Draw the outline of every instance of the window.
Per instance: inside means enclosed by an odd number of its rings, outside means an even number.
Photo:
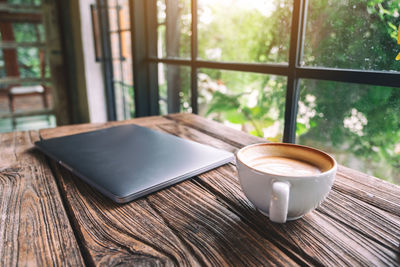
[[[58,18],[54,12],[55,8],[54,3],[50,3],[40,0],[2,0],[0,4],[0,111],[0,132],[54,127],[56,122],[65,123],[69,121],[69,116],[63,111],[66,101],[61,96],[65,85],[60,80],[64,80],[62,68],[63,63],[57,24]]]
[[[179,112],[192,112],[190,92],[190,68],[186,66],[173,65],[160,63],[158,66],[159,97],[159,102],[160,114],[163,115],[170,113]]]
[[[398,88],[328,81],[302,79],[300,86],[300,97],[297,115],[297,143],[317,147],[335,155],[337,161],[344,165],[349,166],[378,177],[383,177],[392,182],[400,182],[395,178],[400,176],[400,169],[395,167],[400,162],[399,127],[400,101],[400,92]]]
[[[100,16],[108,17],[107,23],[103,22],[100,23],[107,32],[106,36],[109,38],[110,43],[110,47],[104,47],[102,52],[105,58],[108,52],[111,59],[107,62],[109,69],[112,69],[112,78],[108,77],[110,84],[108,84],[107,92],[113,96],[108,96],[109,99],[114,99],[115,103],[115,112],[112,116],[120,120],[131,118],[134,113],[133,94],[133,90],[132,57],[130,56],[131,50],[131,34],[129,21],[129,5],[127,0],[108,0],[107,3],[103,9],[97,6],[99,18],[103,18]],[[108,49],[107,53],[103,50]],[[99,58],[99,61],[104,60]]]
[[[150,108],[142,107],[138,115],[157,114],[159,97],[165,104],[174,102],[175,107],[162,108],[163,112],[189,111],[213,118],[235,127],[274,141],[295,142],[315,146],[335,154],[340,163],[400,184],[400,75],[400,64],[395,58],[400,49],[397,44],[399,7],[399,1],[368,0],[283,0],[267,1],[223,0],[219,1],[201,0],[153,0],[149,1],[135,1],[132,11],[136,17],[133,40],[147,39],[147,50],[138,46],[133,50],[136,57],[136,84],[143,82],[135,90],[137,108],[148,101]],[[165,82],[158,82],[159,86],[152,86],[151,80],[158,79],[168,80],[168,75],[178,75],[186,86],[165,86]],[[147,62],[147,72],[143,72],[140,60]],[[164,67],[156,73],[150,72],[160,64]],[[139,14],[140,7],[146,11],[147,17]],[[139,29],[144,23],[147,33]],[[376,165],[374,173],[368,166]],[[175,69],[168,73],[165,68]]]
[[[205,0],[198,0],[198,57],[205,60],[219,61],[288,63],[290,35],[291,13],[292,1],[266,1],[224,0],[219,1]]]
[[[198,114],[221,122],[239,130],[242,130],[254,135],[266,138],[271,141],[281,141],[283,136],[285,104],[286,84],[286,77],[274,75],[270,75],[248,72],[220,70],[203,68],[198,70]]]

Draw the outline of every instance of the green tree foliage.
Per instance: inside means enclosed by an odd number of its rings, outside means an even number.
[[[255,8],[244,9],[230,1],[214,2],[210,5],[199,5],[199,57],[211,60],[253,62],[274,62],[279,63],[288,61],[288,55],[290,31],[292,0],[275,1],[270,14],[262,13],[262,10]],[[221,92],[216,88],[209,88],[200,81],[200,114],[205,114],[217,120],[240,125],[242,129],[258,136],[265,136],[264,129],[270,127],[277,121],[283,122],[286,80],[284,77],[247,73],[204,69],[200,72],[206,75],[227,91]],[[273,136],[269,136],[270,140],[277,141],[281,140],[283,123],[278,125],[279,131]],[[206,94],[212,94],[212,97],[207,98]]]
[[[311,80],[302,80],[297,130],[298,142],[319,147],[337,155],[339,162],[362,170],[390,181],[400,183],[400,89],[394,88]],[[309,0],[308,15],[302,64],[309,66],[355,69],[399,71],[399,63],[394,60],[400,49],[396,42],[400,2],[387,0]],[[287,62],[288,56],[292,1],[276,0],[273,12],[266,16],[257,10],[231,8],[216,2],[211,6],[203,7],[199,5],[199,17],[201,22],[202,13],[211,13],[212,20],[207,24],[199,24],[199,55],[203,58],[228,61],[273,62]],[[200,101],[205,107],[204,114],[218,120],[240,125],[242,129],[259,136],[265,135],[271,128],[274,122],[283,120],[286,80],[282,77],[206,69],[201,71],[214,82],[220,85],[211,90],[205,86],[200,86]],[[256,104],[249,104],[254,91],[258,91]],[[214,58],[206,53],[211,50],[221,52]],[[281,138],[281,132],[269,139],[277,141]]]
[[[371,167],[371,173],[389,180],[400,180],[400,154],[396,149],[400,144],[400,90],[396,88],[329,82],[303,81],[301,89],[301,100],[304,101],[306,96],[310,94],[316,97],[315,108],[317,114],[323,114],[323,116],[315,116],[311,119],[312,127],[298,139],[302,143],[311,140],[329,145],[333,150],[344,150],[348,153],[353,153]],[[398,19],[399,13],[399,1],[382,1],[378,0],[370,1],[353,0],[349,1],[313,1],[310,7],[307,28],[304,60],[306,65],[354,69],[399,70],[399,63],[394,60],[397,54],[397,27],[393,27]],[[366,121],[362,128],[362,132],[355,131],[350,127],[345,127],[344,122],[346,118],[350,118],[354,109],[365,117]]]

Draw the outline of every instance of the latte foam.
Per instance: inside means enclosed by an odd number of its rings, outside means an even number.
[[[286,157],[276,156],[263,156],[253,160],[249,165],[257,170],[269,173],[278,175],[291,176],[308,176],[315,175],[321,173],[321,170],[313,164],[303,161]]]

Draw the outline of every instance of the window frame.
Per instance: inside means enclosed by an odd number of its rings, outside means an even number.
[[[283,142],[295,143],[296,135],[297,111],[300,89],[300,79],[306,79],[322,80],[394,87],[400,87],[400,72],[347,69],[328,68],[320,67],[305,67],[300,64],[303,55],[304,37],[307,15],[308,0],[294,0],[291,24],[291,31],[288,64],[223,62],[204,60],[198,58],[198,37],[197,26],[198,22],[197,7],[197,0],[191,0],[191,13],[192,17],[191,30],[191,59],[171,58],[158,58],[156,49],[157,41],[157,0],[132,0],[131,5],[132,35],[132,52],[134,64],[134,71],[135,105],[141,112],[136,112],[136,116],[159,115],[159,109],[153,107],[158,104],[158,77],[157,64],[161,63],[182,66],[189,66],[191,70],[191,98],[192,112],[198,114],[198,91],[197,76],[199,68],[206,68],[248,72],[283,76],[287,77]],[[134,40],[145,40],[146,47],[136,44]]]

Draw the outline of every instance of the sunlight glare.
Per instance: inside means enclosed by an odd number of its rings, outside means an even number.
[[[213,0],[199,0],[199,5],[206,6],[214,6],[216,5],[228,7],[232,7],[237,8],[243,10],[243,9],[252,10],[256,9],[257,10],[264,16],[268,17],[269,16],[276,10],[277,1],[267,0],[221,0],[217,1]]]

